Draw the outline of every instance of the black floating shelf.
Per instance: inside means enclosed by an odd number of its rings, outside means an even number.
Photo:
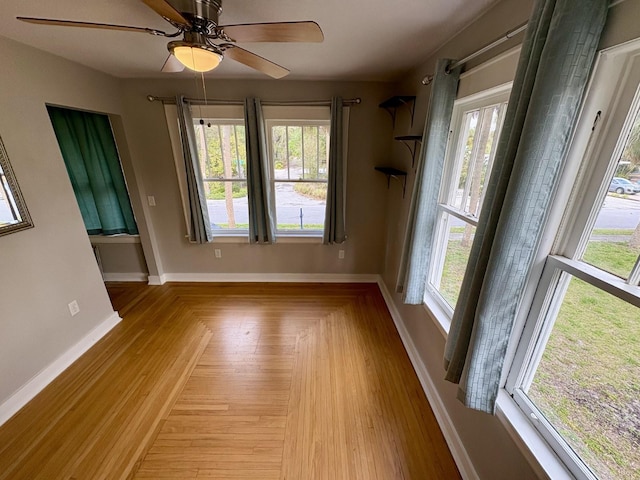
[[[405,197],[407,172],[391,167],[385,167],[381,166],[379,167],[375,167],[375,170],[380,172],[387,176],[388,188],[390,185],[390,181],[392,177],[402,182],[403,188],[403,198]]]
[[[404,136],[399,136],[393,137],[396,139],[394,140],[407,141],[416,141],[421,142],[423,136],[419,135],[406,135]]]
[[[412,162],[411,166],[414,168],[415,160],[415,156],[417,152],[417,144],[422,142],[422,136],[418,135],[406,135],[404,136],[398,136],[394,137],[395,140],[400,141],[404,144],[411,154]]]
[[[413,119],[414,115],[415,103],[416,96],[409,96],[406,95],[402,96],[395,96],[390,98],[379,104],[379,108],[383,108],[390,114],[392,118],[393,124],[395,127],[395,122],[397,109],[407,105],[410,109],[411,119],[411,127],[413,124]]]

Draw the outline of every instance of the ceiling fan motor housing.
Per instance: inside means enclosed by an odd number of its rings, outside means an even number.
[[[219,23],[219,17],[222,12],[222,0],[170,0],[169,3],[179,12],[192,23],[193,29],[197,32],[205,34],[210,34]]]

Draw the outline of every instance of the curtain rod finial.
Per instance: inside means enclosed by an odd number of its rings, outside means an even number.
[[[155,96],[151,95],[147,95],[147,97],[146,97],[149,102],[153,102],[154,101],[158,99]]]
[[[421,83],[426,86],[430,84],[431,83],[433,79],[433,75],[427,75],[422,79]]]

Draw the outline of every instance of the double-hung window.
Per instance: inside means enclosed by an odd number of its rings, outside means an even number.
[[[271,190],[274,201],[269,215],[275,219],[276,235],[282,237],[321,237],[324,229],[329,175],[330,106],[263,106],[266,148],[264,161],[269,171],[267,188]],[[191,109],[199,164],[213,236],[248,236],[249,226],[246,137],[243,105],[192,105]],[[167,117],[181,193],[186,224],[189,229],[188,194],[180,136],[177,126],[177,111],[174,105],[165,105]],[[344,133],[346,139],[348,121],[348,109],[344,110]]]
[[[225,234],[245,234],[248,230],[248,209],[247,192],[245,128],[242,107],[232,106],[197,107],[193,107],[194,121],[199,162],[211,225],[214,235]]]
[[[454,105],[449,139],[439,196],[437,224],[435,229],[426,296],[436,301],[450,317],[456,304],[484,197],[484,186],[490,174],[506,109],[510,85],[506,85],[469,97],[457,100]]]
[[[321,236],[324,228],[328,178],[330,127],[330,109],[326,107],[296,107],[264,107],[269,153],[269,164],[271,171],[271,187],[275,200],[275,209],[276,229],[278,235],[304,235]]]
[[[640,190],[618,193],[613,178],[627,179],[632,185],[640,170],[640,42],[605,53],[600,58],[577,130],[558,194],[559,212],[550,212],[550,224],[558,233],[541,275],[506,384],[506,390],[576,478],[595,479],[639,478],[640,460]]]

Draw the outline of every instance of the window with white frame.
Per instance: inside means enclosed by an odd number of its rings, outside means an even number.
[[[283,237],[322,237],[324,227],[328,182],[330,127],[330,106],[263,106],[268,153],[267,158],[271,180],[270,186],[275,200],[275,209],[269,214],[276,219],[277,235]],[[208,210],[214,236],[245,237],[248,233],[247,161],[243,105],[193,105],[191,109],[201,171]],[[164,105],[183,204],[185,223],[189,230],[190,221],[188,193],[177,115],[177,108],[173,105]],[[349,108],[344,108],[344,155],[346,156],[347,135]]]
[[[505,85],[477,95],[457,100],[454,105],[450,134],[439,197],[437,226],[435,230],[426,295],[436,300],[445,311],[451,314],[456,304],[484,197],[484,185],[490,174],[503,121],[510,89],[510,85]]]
[[[566,208],[549,215],[559,226],[552,254],[548,256],[519,342],[506,384],[507,391],[577,479],[636,479],[640,470],[640,204],[640,119],[640,41],[606,53],[599,60],[558,194]],[[620,193],[613,179],[625,179],[635,187]]]
[[[330,127],[330,109],[326,107],[272,107],[266,106],[264,111],[269,151],[269,162],[271,170],[271,186],[275,200],[276,231],[278,235],[321,235],[324,227],[328,178]]]
[[[192,109],[199,161],[210,220],[214,235],[225,233],[248,233],[248,206],[247,193],[245,127],[242,107],[232,106],[208,106],[204,107],[194,106]]]

